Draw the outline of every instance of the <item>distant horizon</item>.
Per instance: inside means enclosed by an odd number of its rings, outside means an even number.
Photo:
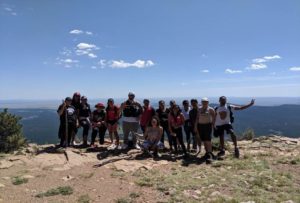
[[[0,108],[28,108],[32,109],[36,108],[55,109],[62,102],[63,98],[59,99],[28,99],[0,100]],[[228,102],[234,104],[240,104],[242,105],[248,103],[252,98],[256,99],[256,106],[269,106],[292,105],[300,105],[300,97],[232,97],[228,96]],[[148,97],[150,100],[151,105],[156,106],[159,99],[165,100],[167,104],[172,98],[180,104],[181,104],[182,100],[186,99],[190,100],[191,98],[195,98],[199,100],[202,98],[198,96],[199,97],[158,97],[152,98]],[[89,104],[93,105],[96,103],[101,102],[106,104],[107,98],[88,98]],[[218,104],[218,97],[208,97],[211,104]],[[124,97],[122,98],[114,98],[116,104],[119,104],[128,98]],[[141,103],[144,98],[142,97],[135,98]]]

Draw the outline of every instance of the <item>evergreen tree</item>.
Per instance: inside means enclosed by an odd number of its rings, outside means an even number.
[[[18,149],[26,144],[26,141],[22,133],[22,126],[20,123],[21,117],[19,117],[8,112],[7,109],[4,109],[3,112],[0,112],[0,152],[10,152]]]

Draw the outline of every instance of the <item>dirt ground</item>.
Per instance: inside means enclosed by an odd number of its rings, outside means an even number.
[[[136,150],[125,152],[106,152],[106,145],[95,150],[77,149],[68,148],[66,152],[58,150],[51,145],[38,146],[32,145],[26,149],[12,155],[0,155],[0,202],[101,202],[105,203],[112,202],[124,203],[129,202],[241,202],[253,201],[258,202],[300,202],[300,140],[281,137],[266,137],[251,141],[240,141],[241,159],[234,159],[229,150],[224,158],[208,165],[200,158],[204,151],[197,157],[192,156],[185,161],[180,157],[172,156],[166,153],[158,160],[148,157],[142,156],[140,152]],[[62,186],[68,186],[73,190],[69,195],[58,194],[40,197],[39,194],[44,194],[48,191]],[[20,180],[17,184],[15,180]]]

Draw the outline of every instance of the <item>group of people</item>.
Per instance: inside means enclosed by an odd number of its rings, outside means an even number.
[[[233,110],[243,110],[255,104],[253,99],[249,104],[242,106],[228,104],[225,96],[219,97],[219,105],[214,108],[210,107],[208,98],[205,97],[201,99],[201,104],[198,103],[197,99],[185,100],[182,103],[182,108],[173,100],[170,101],[168,109],[164,101],[160,99],[158,109],[154,109],[150,104],[149,99],[144,99],[142,105],[137,101],[133,92],[129,92],[128,99],[119,106],[117,106],[112,98],[108,99],[107,104],[97,103],[93,112],[86,97],[77,92],[73,94],[73,98],[67,97],[59,107],[57,111],[60,117],[60,125],[59,129],[60,147],[71,146],[75,144],[75,137],[80,127],[82,127],[83,146],[88,148],[88,137],[90,129],[92,130],[90,147],[98,147],[95,143],[97,135],[99,136],[99,143],[104,145],[104,137],[108,129],[111,145],[107,148],[112,149],[121,149],[134,148],[141,149],[148,152],[152,150],[155,157],[159,156],[158,149],[166,149],[173,153],[177,154],[180,147],[185,158],[191,150],[200,152],[202,142],[205,149],[205,159],[210,160],[216,158],[212,151],[212,134],[220,139],[220,150],[217,156],[225,156],[224,141],[224,132],[230,135],[234,145],[234,153],[235,157],[239,158],[239,150],[237,144],[237,139],[232,126],[234,119]],[[119,121],[122,117],[123,143],[121,146],[118,131]],[[137,136],[140,129],[143,133],[144,140],[141,145],[137,140]],[[165,147],[165,136],[167,136],[169,147]],[[183,132],[184,132],[186,140],[184,140]]]

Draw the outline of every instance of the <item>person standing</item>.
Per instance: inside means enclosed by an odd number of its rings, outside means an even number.
[[[168,119],[169,125],[169,130],[172,137],[173,144],[175,151],[175,153],[178,153],[177,146],[176,137],[181,147],[184,154],[184,158],[188,156],[185,145],[183,139],[182,126],[183,128],[184,122],[184,117],[178,105],[174,105],[171,111],[170,112]]]
[[[235,148],[234,154],[237,159],[240,155],[239,150],[237,146],[237,139],[233,129],[232,123],[234,122],[233,112],[231,111],[236,110],[243,110],[248,108],[254,105],[255,101],[253,98],[250,103],[246,105],[242,106],[227,104],[227,99],[224,95],[219,98],[219,102],[220,104],[215,109],[216,113],[215,120],[215,130],[214,128],[215,133],[214,133],[216,137],[219,137],[220,141],[220,151],[217,156],[224,156],[225,154],[224,141],[224,132],[225,130],[227,134],[230,134],[232,140]]]
[[[79,117],[79,112],[81,101],[80,103],[81,95],[79,92],[75,92],[73,95],[72,100],[72,106],[76,107],[75,108],[77,117]],[[75,132],[72,136],[71,141],[71,145],[74,145],[72,146],[76,145],[75,141],[76,135],[78,131],[78,128],[81,126],[79,126],[75,129]]]
[[[189,113],[189,116],[191,125],[193,140],[193,150],[197,150],[197,146],[198,144],[198,149],[197,153],[200,153],[201,151],[201,140],[198,134],[194,131],[195,127],[195,121],[196,123],[199,108],[197,99],[191,99],[191,104],[192,108]]]
[[[166,134],[168,139],[170,151],[172,151],[173,150],[172,139],[170,134],[168,122],[168,118],[170,111],[169,109],[165,107],[165,102],[162,100],[160,100],[159,103],[159,107],[156,111],[156,113],[160,121],[160,124],[163,129],[163,133],[161,137],[161,142],[163,145],[164,147],[164,135]]]
[[[155,114],[155,111],[153,107],[149,105],[151,104],[150,103],[149,99],[144,99],[143,104],[144,102],[143,111],[141,115],[140,122],[140,124],[141,128],[143,133],[144,133],[152,118]]]
[[[190,151],[190,145],[192,140],[191,136],[192,130],[191,126],[191,122],[190,118],[189,113],[191,109],[189,103],[189,101],[188,100],[184,100],[182,103],[183,107],[182,113],[183,113],[185,121],[184,122],[184,130],[186,137],[187,147],[187,151]]]
[[[73,135],[74,135],[78,125],[79,125],[75,107],[72,104],[72,100],[70,97],[66,97],[64,101],[58,108],[57,112],[60,117],[60,123],[58,136],[60,139],[60,147],[65,147],[70,146],[70,143]]]
[[[139,128],[139,124],[140,116],[142,112],[142,108],[141,104],[137,101],[135,99],[135,95],[133,92],[129,92],[128,96],[128,100],[122,103],[120,112],[122,112],[123,120],[122,126],[123,130],[124,138],[124,142],[122,146],[122,149],[127,149],[128,147],[128,141],[129,135],[132,131],[132,140],[135,147],[135,148],[140,149],[140,148],[136,143],[137,140],[135,135],[134,134],[135,132],[136,134]]]
[[[214,157],[215,157],[212,152],[212,148],[211,137],[213,127],[213,123],[215,119],[215,112],[213,108],[209,106],[209,102],[208,98],[204,97],[201,101],[202,105],[199,109],[198,112],[194,130],[198,133],[201,140],[203,141],[205,149],[206,152],[204,157],[209,164]]]
[[[106,123],[108,128],[109,134],[111,141],[111,145],[112,146],[108,147],[114,149],[115,148],[119,149],[119,142],[118,127],[118,123],[120,116],[120,111],[119,107],[114,104],[114,100],[111,98],[109,99],[108,99],[106,111]],[[114,141],[114,136],[115,138],[115,144]]]
[[[92,114],[92,132],[91,145],[92,147],[96,147],[95,142],[96,137],[99,133],[99,142],[102,146],[104,143],[104,139],[107,128],[106,126],[105,119],[106,116],[105,107],[102,103],[99,103],[95,105],[95,109]]]
[[[89,130],[91,125],[91,120],[90,122],[91,114],[91,109],[87,99],[87,97],[83,96],[81,98],[81,104],[79,110],[79,119],[80,125],[83,129],[83,135],[82,133],[83,139],[83,147],[87,147],[88,144],[87,143]]]

